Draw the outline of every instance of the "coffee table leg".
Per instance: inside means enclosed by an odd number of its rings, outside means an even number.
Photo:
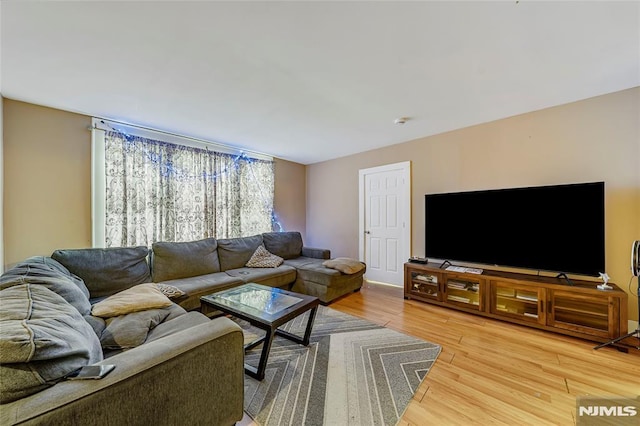
[[[274,335],[274,330],[268,329],[265,336],[263,340],[263,346],[259,362],[257,369],[256,368],[245,363],[245,372],[250,376],[258,380],[263,380],[265,375],[266,366],[270,350]]]
[[[317,309],[317,307],[314,307],[310,312],[309,317],[306,328],[303,340],[303,345],[308,346],[313,325]]]
[[[288,339],[296,343],[302,344],[308,346],[317,309],[317,306],[310,310],[309,316],[306,327],[304,336],[300,337],[287,331],[279,329],[275,329],[275,334],[279,335]]]
[[[263,380],[265,373],[267,361],[274,336],[277,334],[302,345],[308,346],[317,309],[317,305],[310,310],[304,336],[301,338],[293,334],[283,330],[277,329],[267,329],[264,338],[256,340],[245,347],[247,350],[255,346],[261,342],[263,342],[263,346],[258,366],[257,368],[254,367],[245,363],[245,370],[248,375],[257,379],[258,380]]]

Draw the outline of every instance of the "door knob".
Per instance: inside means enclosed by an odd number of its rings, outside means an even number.
[[[365,234],[370,234],[370,231],[366,230],[368,231],[365,231]]]

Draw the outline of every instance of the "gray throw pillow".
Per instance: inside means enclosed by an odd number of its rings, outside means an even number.
[[[270,252],[284,259],[292,259],[301,256],[303,244],[302,237],[300,232],[280,232],[262,233],[265,248]]]
[[[87,323],[91,326],[95,333],[99,340],[101,336],[106,327],[106,321],[102,318],[93,316],[89,314],[90,315],[84,315],[83,317]]]
[[[256,236],[226,239],[222,239],[218,240],[218,252],[222,271],[244,267],[259,246],[263,244],[262,235],[256,235]]]
[[[30,284],[21,284],[0,291],[0,299],[2,306],[0,313],[0,388],[0,403],[6,403],[33,394],[53,385],[66,375],[83,366],[101,361],[103,356],[99,340],[91,327],[77,310],[57,294],[43,286]]]
[[[200,240],[188,242],[157,242],[152,244],[152,277],[154,282],[160,282],[174,279],[191,277],[213,273],[220,272],[220,264],[217,251],[218,245],[215,238],[208,238]]]
[[[100,342],[103,348],[108,349],[124,349],[136,347],[144,343],[150,330],[154,328],[168,317],[170,313],[170,309],[164,309],[154,309],[136,312],[106,319],[106,327],[100,338]]]
[[[34,256],[19,263],[9,270],[4,273],[0,278],[0,290],[9,287],[22,284],[37,284],[46,287],[61,296],[69,303],[73,306],[83,315],[88,314],[91,308],[89,300],[89,292],[81,279],[68,271],[65,267],[52,258],[41,256]]]
[[[69,271],[83,279],[90,293],[92,299],[109,296],[138,284],[151,282],[151,276],[147,259],[149,248],[142,246],[136,247],[100,248],[55,250],[51,257],[66,267]]]

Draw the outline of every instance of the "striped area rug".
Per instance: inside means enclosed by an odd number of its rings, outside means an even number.
[[[278,336],[273,341],[264,380],[258,381],[245,375],[244,410],[261,426],[283,425],[395,425],[440,352],[440,346],[383,327],[323,306],[319,306],[309,346],[305,347]],[[303,335],[308,313],[282,326],[288,331]],[[250,341],[263,332],[242,321],[238,321],[245,331],[245,340]],[[245,361],[251,365],[257,365],[262,347],[258,346],[246,354]]]

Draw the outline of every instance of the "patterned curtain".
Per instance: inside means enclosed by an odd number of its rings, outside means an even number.
[[[274,166],[272,161],[252,159],[242,155],[238,156],[127,135],[114,131],[108,131],[105,138],[106,179],[106,247],[149,245],[157,241],[191,241],[209,237],[228,238],[252,235],[272,230],[274,186]]]

